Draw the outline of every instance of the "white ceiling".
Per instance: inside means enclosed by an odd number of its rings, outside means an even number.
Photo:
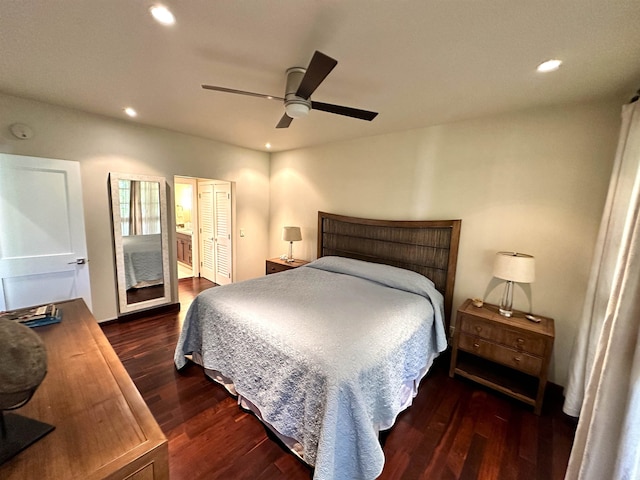
[[[0,92],[124,119],[123,108],[130,105],[139,112],[138,122],[261,150],[268,141],[276,151],[427,126],[516,109],[618,96],[626,101],[640,86],[640,0],[165,0],[178,20],[173,27],[162,27],[149,16],[150,0],[0,0]],[[203,90],[200,85],[204,83],[284,97],[284,71],[291,66],[306,66],[316,49],[338,60],[338,64],[313,95],[313,100],[378,111],[379,115],[372,123],[313,110],[307,118],[294,120],[289,129],[274,129],[284,110],[277,101]],[[552,57],[565,61],[559,71],[544,75],[534,71],[537,64]]]

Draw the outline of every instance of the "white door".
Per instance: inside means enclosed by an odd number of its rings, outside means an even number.
[[[34,305],[61,301],[82,297],[91,310],[91,297],[85,233],[80,170],[78,162],[5,154],[0,153],[0,310],[9,310]]]
[[[215,241],[214,234],[214,205],[213,184],[209,182],[198,182],[198,198],[199,242],[200,275],[216,284],[214,248]]]
[[[222,285],[229,284],[232,280],[231,274],[232,268],[231,243],[231,187],[229,183],[220,184],[216,183],[214,186],[214,199],[215,245],[215,283]]]

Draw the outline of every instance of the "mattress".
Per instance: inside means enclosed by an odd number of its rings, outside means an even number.
[[[447,347],[443,315],[443,299],[430,280],[416,273],[389,266],[336,257],[324,257],[303,267],[205,291],[196,298],[187,313],[173,360],[178,369],[186,365],[188,355],[206,369],[218,372],[233,383],[235,391],[259,411],[260,418],[282,435],[298,442],[303,460],[314,467],[314,480],[374,479],[382,472],[384,455],[378,439],[379,431],[391,427],[399,413],[410,404],[420,381],[437,355]]]

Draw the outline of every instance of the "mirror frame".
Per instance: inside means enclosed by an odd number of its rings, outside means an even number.
[[[112,232],[114,245],[118,307],[119,314],[126,314],[170,303],[172,296],[172,287],[169,256],[169,240],[167,198],[167,185],[165,177],[145,175],[115,173],[109,172],[109,192],[111,199]],[[164,296],[131,304],[127,304],[127,295],[122,231],[122,223],[120,211],[120,180],[155,182],[159,183],[161,240]]]

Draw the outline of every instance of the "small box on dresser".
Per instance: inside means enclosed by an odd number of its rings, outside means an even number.
[[[296,259],[291,262],[278,258],[273,258],[266,260],[266,273],[267,275],[280,272],[285,271],[299,267],[308,263],[308,261]]]
[[[469,298],[457,311],[457,320],[452,345],[451,365],[449,373],[451,377],[457,374],[522,401],[533,406],[536,414],[540,415],[548,374],[548,369],[554,341],[554,320],[548,317],[536,316],[540,321],[537,323],[525,318],[525,312],[514,311],[512,317],[505,317],[499,314],[497,306],[485,303],[482,307],[475,307]]]

